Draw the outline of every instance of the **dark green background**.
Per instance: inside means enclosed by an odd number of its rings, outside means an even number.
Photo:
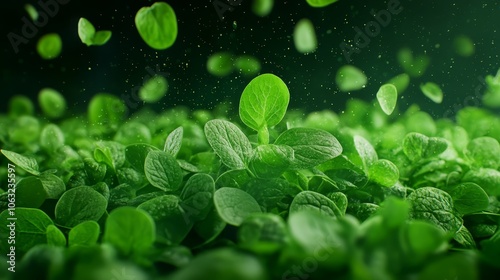
[[[386,9],[386,1],[342,0],[325,8],[313,8],[308,6],[305,0],[287,1],[276,1],[272,14],[264,18],[257,17],[250,10],[251,0],[243,0],[241,5],[225,13],[224,21],[220,19],[211,1],[197,1],[177,0],[167,1],[175,10],[178,18],[179,34],[176,43],[168,50],[156,51],[147,46],[140,37],[134,25],[134,17],[139,7],[152,5],[153,1],[89,1],[73,0],[59,8],[59,12],[25,45],[21,45],[19,53],[15,54],[7,38],[9,32],[21,33],[25,2],[39,7],[35,1],[2,0],[3,16],[1,20],[2,48],[1,60],[2,112],[7,109],[6,99],[15,94],[24,94],[36,99],[37,92],[44,87],[53,87],[64,94],[72,107],[83,111],[93,95],[99,92],[128,95],[150,75],[146,68],[168,73],[170,88],[168,95],[154,107],[158,110],[183,105],[193,108],[211,108],[220,101],[231,100],[236,106],[243,89],[249,80],[236,74],[223,78],[216,78],[207,73],[205,64],[208,56],[216,51],[229,51],[235,54],[252,54],[262,61],[262,72],[271,72],[281,77],[288,84],[291,94],[290,107],[317,110],[328,108],[339,112],[345,108],[345,102],[352,97],[372,100],[381,84],[402,71],[396,60],[396,53],[402,47],[409,47],[419,53],[427,53],[431,58],[431,66],[422,78],[412,80],[412,84],[398,104],[403,107],[415,102],[436,117],[447,115],[466,105],[479,104],[472,99],[478,89],[481,93],[484,88],[479,78],[496,73],[500,65],[500,4],[498,0],[452,1],[418,1],[400,0],[403,10],[391,20],[360,54],[354,54],[352,64],[364,70],[369,78],[368,86],[363,90],[350,93],[339,92],[334,81],[336,70],[346,63],[338,44],[354,39],[356,26],[361,28],[373,18],[369,11]],[[319,43],[318,51],[309,55],[299,54],[294,48],[292,34],[295,23],[302,18],[309,18],[315,25]],[[102,47],[87,47],[78,39],[77,24],[80,17],[85,17],[99,29],[109,29],[113,31],[112,39]],[[36,42],[40,36],[50,32],[59,32],[63,41],[63,52],[59,58],[49,61],[42,60],[35,51]],[[476,43],[476,54],[466,59],[453,53],[452,41],[460,33],[468,36]],[[417,85],[431,80],[441,86],[445,94],[443,104],[436,105],[422,95]]]

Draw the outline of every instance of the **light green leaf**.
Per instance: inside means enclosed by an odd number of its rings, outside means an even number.
[[[291,147],[284,145],[276,145],[269,144],[265,145],[260,145],[256,147],[252,156],[249,161],[249,168],[254,175],[260,178],[270,178],[279,177],[282,173],[286,171],[293,161],[294,159],[294,151]]]
[[[442,103],[443,97],[443,93],[441,89],[437,84],[430,82],[427,83],[419,85],[422,92],[423,92],[425,96],[426,96],[434,102],[437,103]]]
[[[91,220],[98,221],[105,212],[107,207],[107,200],[100,193],[89,187],[83,186],[70,189],[63,194],[55,206],[55,215],[57,223],[66,226],[71,227],[75,226],[84,221]]]
[[[164,2],[156,2],[150,7],[142,7],[137,13],[135,17],[135,24],[138,31],[143,40],[152,48],[158,50],[163,50],[168,48],[173,45],[177,37],[178,30],[177,23],[177,19],[174,11],[170,5]]]
[[[385,84],[381,86],[376,95],[378,101],[381,107],[385,114],[390,115],[394,110],[396,106],[398,93],[396,88],[394,85],[390,84]]]
[[[78,34],[82,43],[86,44],[87,46],[91,46],[93,43],[96,31],[92,23],[90,22],[86,19],[82,17],[79,21],[78,24]]]
[[[264,17],[270,14],[273,8],[274,4],[274,0],[253,0],[252,3],[252,12],[256,15],[262,17]]]
[[[310,128],[292,128],[284,132],[276,139],[275,144],[278,145],[286,145],[291,147],[294,151],[294,158],[292,162],[292,169],[304,169],[313,167],[336,157],[342,153],[342,147],[336,138],[328,132],[322,130]]]
[[[71,229],[68,236],[68,246],[91,246],[97,243],[99,237],[100,231],[100,227],[98,223],[94,221],[84,221]]]
[[[62,41],[60,37],[57,33],[50,33],[45,35],[44,35],[38,40],[37,47],[37,51],[41,58],[48,60],[56,58],[59,56],[62,50]]]
[[[15,166],[23,169],[29,173],[37,176],[38,175],[40,174],[39,169],[38,163],[37,162],[34,158],[25,156],[22,155],[11,151],[3,150],[4,149],[0,150],[4,156],[6,156]]]
[[[177,162],[173,156],[165,152],[161,151],[150,151],[145,160],[144,168],[146,177],[151,184],[152,185],[164,191],[174,191],[178,189],[182,181],[182,171],[179,166]]]
[[[59,127],[57,125],[53,124],[47,124],[43,129],[40,136],[40,146],[46,151],[50,153],[54,153],[65,144],[65,138],[63,133]]]
[[[223,77],[228,75],[232,73],[234,69],[233,62],[233,56],[231,53],[225,52],[218,52],[213,54],[208,58],[207,63],[207,71],[211,74],[218,77]]]
[[[142,210],[129,207],[123,207],[115,209],[111,212],[106,220],[105,230],[104,232],[103,241],[110,243],[124,255],[128,256],[146,253],[147,251],[151,249],[155,239],[155,225],[153,220],[149,214]]]
[[[368,168],[369,179],[385,187],[391,187],[398,182],[399,176],[399,170],[395,164],[388,160],[380,159]]]
[[[44,115],[51,119],[60,118],[65,112],[67,107],[66,102],[63,95],[54,89],[50,88],[43,88],[39,93],[38,98],[40,106]]]
[[[487,168],[496,169],[500,166],[500,146],[499,142],[495,139],[491,137],[478,137],[469,142],[467,146],[465,153],[472,162],[474,166],[479,167]]]
[[[290,213],[293,213],[303,211],[312,211],[332,217],[337,218],[342,217],[343,215],[339,208],[334,204],[332,200],[322,194],[310,191],[304,191],[295,196],[290,206]]]
[[[366,76],[363,71],[351,65],[344,65],[338,69],[335,80],[337,85],[341,91],[346,92],[352,91],[359,90],[365,87],[368,81]]]
[[[359,155],[363,164],[363,165],[365,172],[368,172],[369,167],[374,164],[378,160],[378,156],[374,148],[369,141],[362,137],[363,136],[355,135],[353,138],[355,148]]]
[[[473,41],[468,37],[464,35],[459,35],[453,39],[453,47],[456,53],[461,56],[466,57],[472,56],[474,54],[475,50],[475,46]]]
[[[164,151],[170,153],[172,156],[176,157],[180,149],[182,144],[183,134],[183,127],[179,127],[175,129],[168,135],[168,136],[165,142],[164,149]]]
[[[399,94],[403,93],[407,88],[408,87],[410,82],[410,78],[408,74],[404,73],[402,73],[390,79],[387,83],[387,84],[391,84],[395,86]]]
[[[261,68],[261,65],[258,59],[252,56],[248,55],[244,55],[237,57],[234,62],[234,67],[243,75],[247,77],[252,77],[256,75],[260,72]],[[270,1],[274,1],[272,0],[267,0]]]
[[[290,95],[286,84],[278,77],[272,74],[262,74],[255,78],[246,86],[240,99],[239,110],[240,117],[244,124],[253,129],[260,132],[263,127],[270,127],[276,125],[281,121],[285,114],[288,106]]]
[[[310,6],[318,8],[327,6],[338,1],[339,0],[306,0],[307,2]]]
[[[66,238],[59,228],[54,225],[50,224],[52,225],[48,225],[46,230],[47,244],[55,246],[64,247],[66,246]]]
[[[244,169],[252,151],[251,145],[245,134],[235,125],[228,121],[222,120],[211,120],[205,124],[204,128],[206,137],[211,147],[220,158],[225,165],[232,169]]]
[[[314,27],[312,23],[309,19],[305,18],[297,22],[295,26],[293,35],[294,43],[296,50],[301,53],[311,53],[315,51],[318,45],[316,34]]]
[[[165,96],[167,92],[169,87],[168,82],[165,77],[159,75],[155,75],[146,81],[139,91],[139,95],[140,99],[147,103],[153,103],[157,102]]]
[[[105,93],[101,93],[94,96],[91,100],[88,109],[88,117],[91,124],[97,126],[101,126],[106,130],[110,129],[115,130],[120,126],[125,116],[126,110],[125,105],[121,99],[115,96]]]
[[[261,211],[259,204],[255,200],[251,195],[240,189],[223,187],[217,190],[214,195],[214,203],[217,210],[221,218],[227,223],[236,226],[240,226],[245,219],[253,213],[260,213]]]
[[[245,219],[238,231],[238,239],[240,246],[257,253],[271,253],[276,251],[283,247],[288,242],[288,235],[286,223],[284,221],[280,216],[269,213],[260,213],[256,214],[253,214]]]

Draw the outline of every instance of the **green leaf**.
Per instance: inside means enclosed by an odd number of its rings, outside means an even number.
[[[101,194],[89,187],[83,186],[70,189],[63,194],[57,203],[55,209],[55,216],[58,224],[70,227],[75,226],[84,221],[91,220],[98,221],[105,212],[107,207],[107,200]]]
[[[178,30],[177,23],[177,19],[174,11],[169,4],[162,2],[156,2],[150,7],[142,7],[137,13],[135,17],[135,25],[140,35],[147,45],[156,50],[163,50],[168,48],[173,45],[177,37]]]
[[[434,225],[427,222],[421,221],[409,221],[403,229],[404,233],[410,249],[415,258],[419,258],[427,256],[432,253],[438,250],[446,241],[445,236],[445,232],[440,228]]]
[[[60,54],[62,50],[62,41],[60,36],[56,33],[50,33],[44,35],[38,40],[37,47],[37,51],[41,58],[47,60],[53,59],[58,57]]]
[[[87,46],[91,46],[93,43],[96,31],[92,23],[90,22],[86,19],[82,17],[79,21],[78,24],[78,34],[82,43],[86,44]]]
[[[173,156],[165,152],[161,151],[150,151],[145,160],[144,168],[146,177],[151,184],[152,185],[164,191],[174,191],[178,189],[182,181],[182,171],[179,166],[177,162]]]
[[[478,270],[477,260],[469,254],[463,253],[456,253],[443,255],[442,257],[428,263],[419,274],[417,280],[432,280],[455,279],[466,279],[475,280],[480,279],[480,274]]]
[[[306,0],[307,2],[310,6],[318,8],[327,6],[338,1],[339,0]]]
[[[44,115],[51,119],[59,118],[64,115],[67,107],[65,99],[63,95],[54,89],[50,88],[44,88],[39,92],[38,99],[41,108]]]
[[[368,172],[369,179],[385,187],[391,187],[398,182],[399,176],[399,170],[395,164],[388,160],[382,159],[377,161],[369,167]]]
[[[181,127],[177,127],[179,128],[174,129],[168,136],[165,142],[164,149],[164,151],[169,153],[173,156],[176,157],[180,149],[182,144],[183,134],[183,128]]]
[[[155,147],[147,144],[131,144],[133,145],[128,145],[125,149],[125,153],[126,159],[134,169],[142,173],[146,172],[145,171],[144,169],[145,163],[146,158],[151,151],[155,151],[159,150]]]
[[[28,14],[30,17],[32,21],[37,21],[39,16],[38,12],[34,6],[30,4],[25,4],[24,6],[25,10]]]
[[[189,217],[180,204],[181,202],[177,196],[171,195],[162,195],[164,196],[157,197],[147,201],[139,205],[138,208],[143,210],[150,214],[156,225],[156,231],[157,241],[170,245],[180,244],[184,239],[192,228],[194,221],[193,219],[189,219]]]
[[[264,211],[269,212],[273,209],[284,209],[288,208],[288,204],[282,201],[288,196],[294,196],[299,192],[299,188],[294,188],[289,182],[283,179],[278,178],[268,179],[263,179],[253,178],[248,180],[242,184],[246,192],[250,194],[259,204]],[[235,184],[233,185],[229,184],[225,184],[221,183],[220,185],[228,187],[242,187]]]
[[[276,125],[281,121],[285,114],[288,106],[290,95],[286,84],[278,77],[272,74],[262,74],[252,80],[245,88],[240,99],[239,110],[240,117],[243,123],[254,130],[259,131],[264,127],[270,127]]]
[[[217,190],[214,195],[214,203],[219,214],[222,219],[227,223],[232,225],[237,226],[241,225],[245,218],[246,218],[253,213],[260,213],[261,211],[259,204],[255,200],[251,195],[240,189],[223,187]]]
[[[129,207],[122,207],[112,211],[106,220],[105,230],[104,232],[103,241],[110,243],[124,255],[128,256],[146,253],[147,251],[151,249],[155,239],[155,225],[153,220],[149,214],[142,210]]]
[[[460,213],[464,215],[476,212],[479,212],[487,209],[489,205],[489,201],[488,196],[484,190],[481,187],[474,183],[462,183],[452,188],[449,193],[453,199],[454,206]]]
[[[288,219],[288,227],[292,237],[308,254],[312,256],[316,255],[327,256],[328,261],[331,261],[337,265],[346,263],[349,258],[348,255],[348,246],[346,238],[340,235],[341,230],[340,223],[336,223],[335,220],[330,217],[315,212],[305,211],[291,213]],[[300,257],[302,260],[304,257],[303,252]],[[355,234],[355,232],[350,232],[347,234]]]
[[[412,77],[418,77],[422,76],[425,72],[427,68],[430,63],[430,59],[427,55],[423,54],[421,55],[413,56],[413,52],[408,48],[402,48],[397,54],[397,58],[399,63],[407,74],[408,74]]]
[[[106,30],[100,30],[102,31],[97,31],[94,37],[92,45],[99,46],[106,44],[108,42],[112,35],[112,31]]]
[[[390,115],[394,110],[396,106],[398,94],[398,92],[395,86],[391,84],[383,84],[379,89],[376,95],[378,102],[380,105],[385,114]]]
[[[404,73],[402,73],[390,79],[387,83],[387,84],[391,84],[395,86],[397,90],[397,93],[401,94],[402,93],[406,90],[409,85],[410,81],[410,78],[408,74]]]
[[[449,194],[439,189],[431,187],[425,187],[417,189],[408,196],[408,200],[412,203],[412,210],[410,213],[410,217],[414,219],[425,220],[435,225],[449,233],[455,233],[462,225],[462,220],[456,216],[453,210],[453,200]]]
[[[247,161],[251,154],[252,148],[250,142],[243,132],[235,125],[228,121],[220,120],[211,120],[205,124],[204,128],[206,137],[211,147],[220,158],[225,165],[232,169],[245,169]]]
[[[256,15],[260,17],[264,17],[270,14],[273,8],[274,4],[274,0],[254,0],[252,3],[252,12]]]
[[[363,164],[363,168],[367,174],[371,165],[375,164],[376,161],[378,161],[378,156],[375,150],[369,141],[362,137],[363,136],[355,135],[353,139],[355,148],[359,155]]]
[[[491,137],[479,137],[470,141],[465,152],[466,156],[471,160],[474,166],[486,168],[497,169],[500,165],[500,146],[499,142],[495,139]]]
[[[104,131],[111,130],[116,130],[121,124],[125,116],[126,110],[125,105],[122,100],[115,96],[105,93],[101,93],[94,96],[91,100],[88,109],[88,117],[91,124],[92,125],[103,127]]]
[[[48,225],[53,225],[53,221],[49,217],[49,216],[42,211],[38,209],[17,207],[15,210],[15,218],[18,218],[15,222],[16,246],[16,250],[25,253],[38,244],[45,244],[47,241],[46,234]],[[0,215],[1,226],[4,230],[0,231],[0,243],[2,252],[8,252],[8,248],[12,246],[7,243],[9,239],[10,230],[7,226],[13,222],[7,219],[13,216],[8,214],[10,210],[5,210]]]
[[[294,151],[294,158],[292,162],[292,169],[305,169],[310,168],[325,162],[338,156],[342,153],[342,147],[336,138],[328,132],[322,130],[310,128],[292,128],[284,132],[276,139],[275,144],[278,145],[286,145],[291,147]]]
[[[337,70],[335,81],[340,90],[344,92],[359,90],[365,87],[368,81],[366,76],[363,71],[351,65],[344,65]]]
[[[327,195],[327,196],[337,207],[339,209],[342,216],[345,215],[347,209],[348,203],[348,199],[346,195],[344,193],[340,192],[334,192]]]
[[[127,122],[120,127],[118,131],[115,135],[114,140],[124,145],[129,145],[138,143],[142,143],[149,144],[152,138],[151,132],[147,126],[141,123],[137,122]]]
[[[139,90],[139,96],[141,100],[147,103],[154,103],[159,101],[165,96],[167,92],[169,87],[168,82],[166,78],[160,75],[155,75],[146,81],[143,85]]]
[[[258,59],[252,56],[248,55],[243,55],[238,57],[237,57],[234,62],[234,68],[238,70],[241,74],[247,77],[252,77],[256,75],[260,72],[261,68],[261,64]],[[266,0],[269,1],[274,1],[272,0]]]
[[[492,196],[496,196],[500,195],[500,171],[494,169],[486,168],[480,168],[478,169],[473,169],[467,172],[462,178],[462,182],[471,182],[475,183],[481,187],[487,193]]]
[[[295,26],[293,35],[294,43],[296,50],[300,53],[311,53],[315,51],[318,45],[316,34],[315,29],[314,31],[314,26],[310,20],[306,18],[299,20]]]
[[[249,161],[249,170],[256,176],[260,178],[272,178],[279,177],[282,173],[286,171],[294,159],[294,151],[291,147],[284,145],[276,145],[268,144],[266,145],[260,145],[255,149],[253,154]]]
[[[84,221],[71,229],[68,236],[68,246],[91,246],[96,244],[98,240],[100,233],[100,228],[99,224],[94,221]]]
[[[448,147],[448,143],[445,139],[437,137],[429,137],[428,140],[427,145],[424,152],[423,157],[428,158],[435,156],[437,156],[444,152]]]
[[[55,246],[65,247],[66,245],[66,238],[59,228],[53,225],[48,225],[46,230],[47,244]]]
[[[47,194],[40,179],[37,177],[30,176],[25,178],[21,180],[17,183],[15,191],[16,195],[15,200],[16,198],[16,206],[22,207],[39,208],[43,203],[47,197]]]
[[[334,218],[338,218],[344,216],[340,210],[334,203],[334,202],[327,197],[319,193],[314,192],[310,191],[304,191],[295,196],[290,206],[290,213],[293,213],[303,211],[312,211],[329,216]]]
[[[455,52],[459,55],[464,57],[468,57],[474,54],[475,50],[475,46],[473,41],[468,37],[464,35],[459,35],[453,39],[453,47]]]
[[[13,123],[9,123],[8,130],[8,136],[11,143],[29,144],[37,140],[40,133],[40,121],[34,117],[25,115],[26,116],[21,116],[16,119]]]
[[[216,52],[209,57],[207,61],[207,71],[211,74],[217,77],[223,77],[227,76],[232,73],[234,69],[233,60],[233,55],[228,52]]]
[[[28,172],[29,173],[35,175],[40,175],[39,168],[37,161],[33,158],[24,156],[17,153],[5,150],[2,149],[1,152],[17,167],[21,168]]]
[[[283,247],[287,242],[287,227],[283,219],[277,215],[269,213],[260,213],[258,214],[253,214],[245,219],[238,231],[238,240],[241,247],[249,249],[254,252],[262,254],[271,253],[276,251]]]
[[[53,124],[49,124],[44,127],[44,128],[41,133],[40,138],[40,145],[43,149],[49,153],[54,153],[65,144],[65,138],[63,133],[59,127],[57,125]]]
[[[170,280],[198,280],[210,278],[211,279],[230,280],[228,279],[253,280],[259,280],[268,279],[268,274],[264,266],[258,258],[252,255],[230,248],[219,248],[203,252],[193,259],[190,263],[171,274]],[[218,264],[225,264],[223,265],[216,265]]]
[[[377,213],[382,216],[384,224],[391,228],[395,228],[405,224],[409,216],[410,209],[411,205],[407,200],[405,200],[391,196],[384,200],[379,209],[378,207]]]
[[[403,141],[403,151],[408,158],[412,161],[415,162],[419,160],[423,157],[428,144],[428,137],[422,134],[413,132],[412,133],[408,133],[405,137]]]
[[[47,196],[47,198],[52,199],[57,199],[66,191],[66,187],[64,181],[59,177],[53,174],[47,173],[42,173],[39,177]]]
[[[206,174],[195,174],[189,178],[184,187],[180,196],[181,200],[180,206],[185,210],[185,217],[194,221],[199,221],[205,219],[211,209],[213,205],[213,197],[215,190],[215,184],[213,178]]]
[[[442,103],[443,97],[443,93],[441,89],[437,84],[430,82],[427,83],[419,85],[422,92],[423,92],[425,96],[426,96],[434,102],[437,103]]]
[[[28,97],[21,95],[15,95],[10,98],[9,105],[9,111],[8,115],[11,117],[15,118],[24,115],[33,115],[34,111],[34,107],[33,103]]]

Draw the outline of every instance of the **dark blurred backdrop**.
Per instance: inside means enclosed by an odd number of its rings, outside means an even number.
[[[403,47],[409,47],[417,53],[425,53],[431,57],[431,65],[422,77],[412,80],[412,85],[404,94],[399,106],[416,103],[437,117],[445,111],[454,110],[471,103],[471,97],[482,84],[479,78],[489,74],[495,74],[500,66],[500,0],[422,1],[399,0],[403,10],[392,18],[390,23],[358,54],[353,54],[351,63],[365,71],[370,81],[365,89],[348,93],[340,92],[335,84],[335,74],[338,68],[347,63],[339,46],[341,42],[354,39],[354,27],[362,28],[373,19],[369,11],[386,9],[388,1],[343,0],[324,8],[310,8],[305,0],[285,1],[276,0],[273,12],[262,19],[252,13],[250,7],[253,0],[242,0],[242,4],[225,13],[223,21],[219,18],[212,0],[199,1],[173,0],[166,1],[175,9],[178,19],[179,33],[175,44],[167,50],[156,51],[145,44],[140,37],[134,24],[134,15],[143,6],[150,6],[154,1],[71,0],[60,8],[28,43],[19,46],[19,53],[15,53],[6,35],[10,32],[20,34],[23,26],[22,18],[27,15],[23,7],[27,2],[40,9],[36,1],[3,0],[1,23],[1,87],[2,101],[0,111],[5,112],[9,97],[16,94],[28,95],[35,100],[39,90],[44,87],[53,87],[65,95],[71,107],[83,112],[91,97],[100,91],[118,95],[127,94],[154,71],[168,73],[170,88],[167,96],[154,106],[158,110],[183,105],[193,108],[211,108],[220,101],[229,100],[237,104],[240,94],[249,80],[236,74],[222,78],[212,77],[206,70],[207,56],[218,51],[229,51],[235,54],[250,54],[260,59],[263,72],[271,72],[281,77],[288,84],[291,94],[290,107],[311,110],[332,109],[338,112],[344,109],[346,100],[353,97],[372,101],[379,86],[393,76],[402,72],[396,60],[396,52]],[[307,55],[298,53],[294,47],[292,35],[295,23],[302,18],[309,18],[315,25],[319,46],[315,53]],[[99,29],[113,30],[112,38],[105,46],[87,47],[78,39],[77,26],[80,16],[89,19]],[[61,57],[48,61],[41,59],[35,50],[38,37],[51,32],[58,32],[64,41]],[[461,33],[474,40],[476,51],[472,57],[460,57],[453,52],[452,40]],[[437,105],[423,96],[418,87],[420,83],[428,81],[439,83],[445,93],[443,104]]]

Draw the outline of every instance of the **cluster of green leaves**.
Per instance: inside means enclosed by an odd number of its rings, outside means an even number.
[[[9,114],[0,115],[0,125],[10,129],[0,131],[1,154],[0,181],[7,182],[7,161],[16,166],[16,256],[21,257],[15,278],[32,279],[45,275],[47,279],[81,279],[84,270],[92,279],[110,279],[122,273],[142,279],[166,275],[172,279],[237,279],[297,279],[306,275],[315,279],[334,276],[352,279],[386,278],[451,279],[478,279],[487,270],[499,269],[500,251],[500,118],[484,109],[468,107],[458,112],[456,124],[447,119],[435,120],[414,105],[397,118],[386,113],[395,109],[352,99],[342,115],[327,111],[308,113],[287,110],[290,95],[286,84],[274,74],[263,74],[253,79],[243,91],[239,105],[239,121],[232,121],[224,104],[212,111],[177,108],[157,114],[145,108],[127,119],[125,104],[115,96],[102,93],[92,98],[86,115],[69,117],[58,121],[52,109],[44,109],[43,97],[58,101],[57,108],[66,104],[55,92],[41,94],[40,104],[47,118],[36,117],[31,101],[23,96],[12,99]],[[9,197],[3,188],[0,197],[0,222],[6,227]],[[0,242],[2,256],[9,251],[8,231],[1,231]],[[397,86],[388,85],[389,89],[381,88],[378,100],[390,97]]]

